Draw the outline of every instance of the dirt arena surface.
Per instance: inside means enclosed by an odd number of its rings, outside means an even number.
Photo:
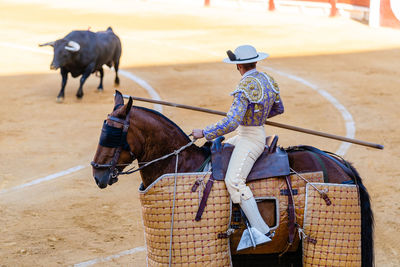
[[[56,99],[61,83],[60,73],[48,70],[52,59],[52,49],[48,47],[38,48],[38,44],[58,39],[75,29],[99,31],[111,26],[122,40],[123,50],[121,68],[143,79],[154,88],[163,100],[227,111],[231,102],[230,92],[241,78],[234,66],[221,63],[226,50],[248,43],[272,56],[259,64],[259,69],[267,71],[279,82],[286,112],[274,121],[346,136],[345,121],[337,108],[314,90],[288,75],[294,75],[329,93],[341,103],[351,115],[356,129],[355,138],[386,145],[383,151],[352,145],[343,157],[354,163],[371,195],[376,224],[376,266],[400,266],[400,260],[400,204],[397,197],[400,192],[399,172],[400,119],[399,95],[400,73],[400,31],[385,28],[373,29],[360,22],[340,17],[332,18],[267,12],[258,7],[255,12],[231,2],[205,8],[198,4],[185,4],[169,1],[101,1],[66,1],[62,3],[32,1],[0,1],[1,60],[0,69],[0,266],[70,266],[94,259],[101,261],[97,266],[145,266],[144,240],[138,191],[140,175],[122,176],[117,184],[104,190],[98,189],[92,177],[90,163],[97,147],[102,122],[113,107],[114,73],[110,70],[105,71],[104,93],[95,92],[100,79],[92,75],[86,82],[82,101],[75,98],[79,80],[69,77],[64,104],[57,104]],[[308,144],[334,152],[341,146],[340,142],[269,127],[266,132],[279,134],[281,146]],[[188,133],[195,127],[199,128],[215,121],[220,117],[167,107],[163,107],[163,113]],[[121,93],[149,98],[149,93],[134,81],[121,75]],[[13,188],[77,166],[84,166],[80,170],[49,181],[17,189]],[[106,261],[108,257],[134,248],[138,251]],[[152,105],[137,102],[134,104],[153,108]]]

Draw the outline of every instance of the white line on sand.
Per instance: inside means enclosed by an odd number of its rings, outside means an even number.
[[[331,103],[333,104],[336,109],[340,112],[345,122],[346,132],[346,137],[350,138],[354,138],[356,129],[355,127],[355,123],[349,111],[335,98],[331,94],[324,90],[320,89],[315,85],[300,77],[280,71],[273,68],[269,67],[262,66],[261,68],[274,72],[280,75],[284,76],[301,83],[317,92]],[[335,153],[343,157],[347,152],[352,143],[342,142],[339,148]]]
[[[135,75],[127,71],[123,70],[119,70],[119,73],[127,78],[131,79],[145,89],[151,97],[152,99],[157,100],[161,100],[160,96],[159,95],[146,81]],[[155,110],[161,113],[162,113],[162,106],[158,104],[155,104],[154,107]]]
[[[118,258],[122,256],[129,255],[140,252],[145,251],[146,251],[146,247],[142,246],[140,247],[136,247],[132,249],[126,250],[116,254],[110,256],[98,258],[91,260],[79,263],[72,265],[75,267],[85,267],[93,265],[97,263],[105,262]]]
[[[87,166],[82,165],[78,165],[78,166],[73,167],[66,170],[49,175],[38,179],[36,179],[30,182],[20,185],[7,189],[2,190],[1,189],[0,194],[11,192],[17,190],[47,181],[49,181],[60,177],[69,174],[76,172],[86,167]]]

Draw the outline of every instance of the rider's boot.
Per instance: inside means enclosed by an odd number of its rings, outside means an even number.
[[[272,237],[269,226],[265,222],[261,216],[259,212],[257,204],[253,196],[245,201],[242,198],[240,205],[241,208],[245,214],[249,222],[250,226],[244,231],[241,239],[239,243],[238,250],[241,250],[252,246],[254,247],[257,245],[263,244],[271,241],[270,237]]]
[[[246,200],[241,200],[240,206],[248,219],[251,226],[254,227],[260,232],[265,235],[269,236],[270,234],[270,229],[268,225],[266,224],[259,211],[258,208],[257,204],[254,197],[252,197]]]

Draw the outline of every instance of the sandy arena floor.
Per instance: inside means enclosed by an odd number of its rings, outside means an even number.
[[[346,122],[336,107],[302,81],[308,82],[332,95],[350,113],[355,124],[355,138],[386,145],[383,151],[352,145],[343,157],[354,163],[371,195],[376,221],[376,266],[399,266],[400,204],[397,197],[400,192],[399,171],[395,168],[399,162],[400,128],[399,88],[400,80],[400,31],[390,29],[372,29],[362,23],[341,17],[333,18],[267,12],[260,9],[254,12],[236,6],[203,8],[200,4],[184,5],[168,4],[164,1],[113,1],[112,6],[105,1],[67,1],[57,4],[49,1],[0,1],[1,60],[0,69],[0,266],[69,266],[94,259],[100,259],[134,248],[138,251],[96,265],[101,266],[146,266],[140,204],[137,191],[140,183],[140,176],[121,177],[118,183],[104,190],[98,189],[92,177],[89,164],[95,152],[102,123],[113,106],[113,70],[105,71],[105,91],[97,94],[98,77],[91,76],[85,85],[83,100],[77,100],[75,96],[79,80],[70,78],[67,85],[65,102],[59,105],[55,102],[61,83],[60,74],[49,70],[53,50],[49,47],[39,48],[37,44],[60,38],[75,29],[104,30],[111,25],[124,44],[121,68],[143,79],[155,89],[163,100],[225,111],[229,108],[231,99],[229,93],[240,78],[234,66],[221,63],[226,51],[244,43],[254,44],[258,50],[267,52],[272,56],[258,65],[273,75],[280,85],[286,112],[274,121],[346,136]],[[308,144],[334,152],[340,148],[340,142],[274,128],[267,128],[267,133],[279,133],[281,146]],[[162,112],[189,133],[193,127],[202,127],[217,120],[217,116],[164,107]],[[148,92],[135,82],[121,75],[121,92],[148,98]],[[17,189],[12,188],[76,166],[84,166],[80,170],[49,181]],[[154,107],[137,101],[136,105]],[[294,79],[292,75],[304,80]]]

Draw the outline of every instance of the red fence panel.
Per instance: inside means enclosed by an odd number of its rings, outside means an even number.
[[[394,1],[395,0],[381,0],[380,13],[380,22],[381,26],[400,28],[400,4],[398,0]]]
[[[330,2],[335,1],[336,3],[340,3],[354,5],[358,6],[369,7],[370,5],[370,0],[291,0],[294,1],[311,2],[328,3],[332,3]]]
[[[370,0],[338,0],[337,3],[349,4],[352,5],[365,7],[369,7],[370,5]]]

